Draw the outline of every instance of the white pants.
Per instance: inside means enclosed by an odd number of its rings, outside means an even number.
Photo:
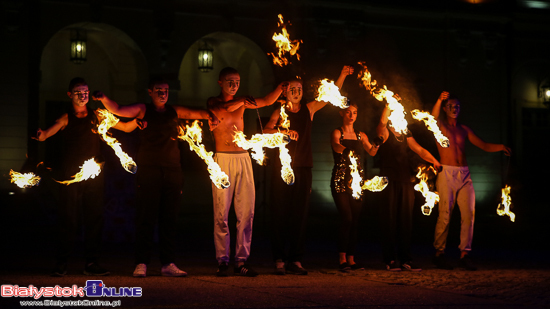
[[[229,187],[225,189],[219,189],[212,183],[214,219],[214,239],[216,251],[216,257],[219,263],[224,262],[228,263],[230,258],[230,234],[228,224],[228,217],[232,201],[234,201],[234,207],[237,220],[237,231],[235,257],[235,262],[243,262],[247,260],[250,254],[255,202],[255,190],[252,166],[250,158],[248,153],[216,153],[214,159],[219,165],[221,169],[228,175],[230,183]]]
[[[436,184],[440,198],[439,205],[439,214],[435,230],[434,246],[436,250],[441,251],[445,249],[451,215],[455,205],[458,204],[461,215],[461,223],[460,242],[459,249],[462,251],[470,251],[472,242],[475,212],[475,193],[469,170],[467,166],[453,166],[443,165],[443,170],[438,176]]]

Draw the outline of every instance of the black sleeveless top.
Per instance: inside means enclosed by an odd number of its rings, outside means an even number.
[[[290,124],[290,129],[298,132],[299,136],[298,141],[291,140],[289,144],[286,144],[292,159],[292,167],[313,167],[311,143],[311,134],[312,122],[308,106],[302,104],[299,111],[295,113],[291,112],[287,109],[284,110],[287,113]],[[285,108],[282,105],[281,108]]]
[[[402,182],[411,182],[411,173],[409,164],[408,149],[409,148],[407,143],[406,138],[411,136],[409,130],[409,135],[405,136],[404,140],[400,143],[396,138],[391,131],[387,141],[380,146],[378,153],[380,156],[380,175],[388,177],[389,182],[395,181]]]
[[[349,166],[351,163],[349,157],[350,156],[335,152],[332,148],[334,163],[331,180],[331,186],[333,186],[337,193],[343,193],[348,189],[352,179]],[[355,133],[357,137],[357,140],[344,139],[344,134],[342,128],[338,128],[341,134],[340,140],[340,144],[353,152],[358,159],[357,165],[360,176],[363,178],[362,157],[362,151],[363,147],[361,137],[361,133]],[[344,152],[348,154],[348,151]]]
[[[146,104],[146,111],[143,120],[147,122],[147,127],[143,130],[139,130],[140,144],[136,162],[138,166],[180,167],[180,153],[177,140],[178,132],[178,118],[177,113],[173,107],[166,104],[164,112],[157,112],[153,104]]]
[[[65,177],[73,176],[78,173],[83,163],[93,157],[101,162],[100,137],[97,133],[98,119],[93,110],[87,107],[87,116],[83,118],[76,117],[73,107],[68,112],[68,122],[65,128],[61,131],[62,147],[62,160],[61,167]]]

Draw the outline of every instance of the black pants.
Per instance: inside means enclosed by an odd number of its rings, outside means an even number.
[[[357,243],[358,226],[362,205],[362,200],[353,198],[351,190],[345,190],[347,192],[337,193],[334,187],[332,179],[331,184],[331,193],[340,215],[340,223],[338,235],[338,252],[344,252],[348,255],[354,255]]]
[[[140,166],[137,173],[137,193],[136,254],[136,264],[149,264],[153,245],[154,245],[154,236],[155,226],[158,220],[159,243],[160,249],[160,262],[164,265],[174,262],[175,258],[176,236],[176,226],[181,199],[183,183],[182,173],[180,167],[172,167],[168,168],[162,167]]]
[[[398,259],[402,262],[407,262],[411,260],[410,247],[411,249],[412,218],[414,203],[414,198],[413,183],[407,182],[390,181],[388,185],[380,194],[380,222],[382,234],[381,238],[382,244],[383,258],[385,263]]]
[[[312,178],[311,168],[308,167],[294,168],[295,182],[293,185],[288,185],[280,178],[280,171],[274,169],[273,173],[272,184],[271,223],[273,260],[280,259],[284,261],[292,262],[301,261],[304,251],[307,219],[309,208],[309,200],[311,192]],[[288,243],[288,252],[286,249]]]
[[[58,216],[59,220],[58,225],[58,233],[56,240],[59,244],[57,255],[57,259],[58,263],[65,263],[70,255],[76,241],[79,230],[79,223],[83,224],[86,263],[97,262],[102,238],[102,234],[104,219],[104,180],[103,173],[93,179],[89,179],[85,181],[62,186],[60,193],[60,202]]]

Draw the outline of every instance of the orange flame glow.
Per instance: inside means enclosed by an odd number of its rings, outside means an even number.
[[[511,221],[515,223],[515,215],[514,213],[510,211],[511,201],[510,193],[511,187],[507,185],[502,190],[501,199],[501,203],[498,205],[497,210],[497,214],[500,216],[507,215],[509,216]]]
[[[364,68],[360,72],[358,76],[361,80],[363,85],[377,100],[382,101],[385,99],[391,112],[388,118],[390,122],[390,126],[397,132],[404,135],[408,133],[407,124],[405,117],[406,113],[402,105],[395,97],[393,92],[389,90],[384,86],[383,88],[377,87],[377,83],[376,80],[372,80],[371,75],[363,61],[358,63]]]
[[[91,178],[92,179],[99,175],[101,172],[101,164],[98,163],[92,158],[84,162],[84,164],[80,168],[82,169],[78,173],[73,176],[74,179],[65,181],[56,181],[56,182],[67,185],[87,180]]]
[[[427,112],[423,112],[417,109],[410,111],[413,118],[420,121],[421,119],[425,124],[429,130],[433,132],[436,139],[440,145],[444,148],[449,148],[449,141],[447,137],[443,135],[438,126],[435,118],[431,114]]]
[[[300,56],[297,52],[302,41],[300,40],[290,40],[289,35],[287,31],[283,19],[283,17],[280,13],[278,16],[279,20],[278,25],[281,29],[282,33],[279,34],[275,33],[272,38],[276,43],[276,47],[278,48],[278,54],[276,55],[273,53],[267,53],[273,57],[273,63],[282,67],[290,63],[285,54],[290,54],[290,56],[296,55],[297,59],[300,60]]]
[[[321,81],[321,84],[317,90],[318,94],[316,101],[321,101],[328,102],[335,106],[339,107],[343,109],[349,107],[347,98],[341,95],[338,86],[334,85],[334,81],[327,80],[326,78]]]
[[[358,170],[358,158],[356,158],[352,150],[350,151],[349,157],[351,162],[350,166],[350,173],[352,177],[352,181],[350,187],[352,190],[352,196],[356,199],[360,198],[364,190],[368,190],[372,192],[378,192],[384,190],[388,183],[387,177],[376,176],[369,180],[363,181]]]
[[[137,165],[129,155],[122,150],[121,145],[116,139],[108,134],[109,129],[117,124],[119,120],[111,113],[107,110],[103,109],[97,109],[98,113],[100,117],[100,123],[98,126],[98,132],[102,137],[105,142],[111,147],[112,147],[120,161],[124,169],[133,174],[137,173]]]
[[[41,178],[32,173],[21,173],[10,170],[11,183],[15,183],[19,188],[22,188],[31,187],[39,184]]]
[[[427,173],[425,171],[430,168],[435,174],[436,172],[435,170],[431,165],[428,169],[424,166],[420,166],[416,177],[421,181],[413,187],[415,190],[421,192],[425,199],[425,204],[421,207],[423,215],[429,216],[432,210],[435,205],[435,203],[439,202],[439,196],[437,192],[433,192],[429,191],[429,188],[427,183],[428,177]]]
[[[385,188],[388,184],[388,178],[384,176],[376,176],[369,180],[365,180],[362,186],[363,191],[364,190],[368,190],[372,192],[379,192],[385,189]]]
[[[200,128],[199,121],[195,120],[191,127],[187,124],[184,131],[182,126],[178,126],[179,132],[178,138],[187,141],[190,147],[199,157],[205,161],[211,179],[215,186],[220,189],[228,188],[230,184],[227,174],[223,172],[217,163],[213,159],[213,152],[209,152],[205,150],[205,147],[202,143],[202,129]]]

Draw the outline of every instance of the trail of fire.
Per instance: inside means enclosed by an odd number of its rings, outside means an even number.
[[[187,141],[190,147],[199,157],[205,161],[211,179],[215,186],[220,189],[228,188],[230,184],[227,174],[223,172],[217,163],[213,159],[213,153],[205,150],[205,147],[202,143],[202,129],[200,128],[199,121],[195,120],[190,128],[189,124],[185,126],[185,131],[182,126],[178,126],[179,132],[178,138]]]
[[[108,135],[108,130],[114,126],[118,123],[119,119],[115,117],[112,113],[105,109],[97,109],[98,113],[100,117],[100,123],[98,126],[98,132],[102,137],[105,142],[111,147],[112,147],[116,154],[119,158],[122,165],[124,169],[133,174],[137,173],[137,165],[130,156],[122,150],[121,145],[114,137]]]
[[[394,93],[386,88],[386,85],[382,88],[378,87],[376,80],[372,80],[371,75],[363,61],[358,63],[362,66],[362,70],[359,72],[358,76],[362,81],[363,86],[374,96],[377,100],[382,101],[385,99],[391,112],[388,118],[390,122],[390,126],[397,132],[404,135],[408,133],[407,124],[405,117],[406,113],[401,103],[394,97]]]
[[[421,181],[413,187],[415,190],[421,192],[425,199],[425,204],[421,207],[423,215],[429,216],[432,210],[435,205],[435,203],[439,202],[439,196],[437,192],[433,192],[429,191],[429,188],[427,183],[428,177],[426,170],[431,169],[435,174],[436,172],[435,170],[431,165],[428,169],[424,166],[420,166],[417,175],[415,177]]]
[[[25,188],[34,186],[39,184],[39,183],[41,179],[40,177],[30,172],[28,173],[21,173],[10,170],[11,183],[15,183],[19,188]]]
[[[264,165],[265,156],[263,149],[264,147],[271,148],[279,148],[279,156],[282,164],[281,177],[288,185],[292,185],[294,182],[294,174],[291,165],[291,158],[287,149],[286,148],[286,144],[290,143],[290,138],[285,134],[280,132],[269,134],[255,134],[248,141],[242,131],[237,131],[236,129],[234,136],[234,142],[240,147],[244,149],[252,149],[252,158],[260,165]]]
[[[278,25],[281,29],[282,33],[274,33],[272,39],[276,42],[276,46],[278,49],[278,54],[276,55],[273,53],[267,53],[273,57],[273,63],[282,67],[289,64],[290,62],[286,57],[287,52],[291,56],[297,55],[296,56],[299,61],[300,57],[297,52],[302,41],[300,40],[290,40],[286,27],[283,20],[283,17],[280,13],[278,16],[279,20]]]
[[[348,108],[348,99],[340,94],[339,88],[334,83],[334,81],[331,81],[325,78],[325,79],[321,80],[321,84],[317,90],[318,94],[316,101],[321,101],[328,102],[335,106],[339,107],[342,109]]]
[[[55,181],[62,184],[70,185],[70,184],[87,180],[91,178],[92,179],[99,175],[101,172],[101,164],[98,163],[92,158],[84,162],[84,164],[80,168],[82,169],[78,173],[73,176],[74,179],[65,181]]]
[[[426,125],[429,130],[433,132],[436,139],[439,144],[444,148],[449,148],[449,141],[447,137],[443,135],[439,128],[435,119],[430,113],[421,111],[417,109],[410,111],[413,118],[420,121],[422,120]]]
[[[511,204],[511,200],[510,193],[511,187],[507,185],[502,190],[501,198],[501,202],[497,207],[497,214],[500,216],[508,215],[509,216],[511,221],[515,223],[515,215],[514,213],[510,211]]]
[[[350,185],[352,191],[352,195],[355,199],[359,199],[361,197],[363,190],[368,190],[372,192],[378,192],[383,190],[387,186],[388,182],[387,177],[376,176],[369,180],[363,181],[360,175],[358,168],[358,160],[354,154],[351,150],[349,156],[351,162],[350,166],[350,173],[352,177],[352,181]]]

